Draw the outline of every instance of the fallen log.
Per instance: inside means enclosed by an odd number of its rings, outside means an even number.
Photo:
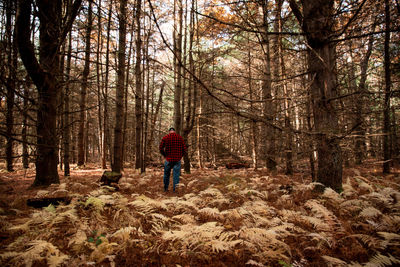
[[[49,206],[51,204],[55,206],[59,205],[61,203],[68,205],[71,201],[71,197],[69,196],[65,196],[61,197],[50,197],[32,198],[27,200],[27,205],[36,208],[41,208]]]
[[[226,166],[227,169],[237,169],[244,168],[248,168],[251,166],[247,163],[243,163],[231,162],[232,163],[227,163]]]

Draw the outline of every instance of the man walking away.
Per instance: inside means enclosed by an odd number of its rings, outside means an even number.
[[[176,186],[179,182],[179,178],[181,169],[181,159],[187,151],[187,147],[183,139],[180,135],[176,133],[174,128],[171,127],[169,130],[169,134],[163,137],[159,146],[160,153],[165,157],[163,182],[164,180],[164,192],[168,191],[170,177],[171,169],[173,169],[173,190],[175,193]]]

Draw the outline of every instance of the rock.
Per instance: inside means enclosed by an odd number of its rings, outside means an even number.
[[[122,174],[120,173],[108,171],[105,171],[102,176],[100,180],[100,183],[103,185],[111,185],[111,183],[113,183],[118,184],[118,183],[122,176]]]

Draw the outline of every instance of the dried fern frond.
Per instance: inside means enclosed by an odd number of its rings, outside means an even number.
[[[324,219],[322,220],[332,229],[337,229],[338,227],[341,228],[341,226],[340,222],[334,214],[324,206],[317,201],[312,199],[307,201],[304,206],[307,208],[311,209],[312,212],[316,218]]]
[[[392,200],[393,199],[382,194],[375,192],[373,192],[365,195],[363,195],[359,198],[366,200],[375,206],[385,207],[389,207],[391,204]]]
[[[126,241],[130,239],[132,237],[130,236],[135,230],[136,232],[136,228],[132,227],[128,226],[130,227],[125,227],[118,230],[114,233],[111,236],[119,239],[125,242]]]
[[[249,265],[259,267],[263,267],[267,266],[263,264],[254,260],[250,260],[248,261],[247,261],[245,265]]]
[[[9,231],[13,231],[20,232],[18,231],[26,232],[30,230],[30,225],[32,222],[32,220],[28,220],[30,219],[26,220],[27,221],[23,223],[18,225],[12,226],[8,228]]]
[[[220,252],[232,250],[233,247],[242,242],[242,240],[227,241],[223,241],[218,239],[214,239],[206,243],[206,246],[210,246],[212,251],[213,252],[218,253]]]
[[[313,228],[319,231],[329,231],[330,229],[330,227],[321,219],[316,217],[301,215],[300,219],[309,223],[313,226]]]
[[[98,245],[92,253],[91,252],[90,258],[91,260],[97,262],[95,263],[100,263],[106,259],[108,255],[109,256],[112,255],[119,246],[117,243],[109,243],[108,239],[106,238],[101,238],[102,242],[99,246]]]
[[[387,256],[379,253],[375,255],[369,260],[370,261],[366,263],[362,266],[369,267],[376,267],[395,266],[396,264],[400,264],[400,260],[389,254]]]
[[[238,192],[243,196],[247,197],[250,196],[256,196],[262,199],[264,199],[264,194],[256,190],[252,189],[245,189]]]
[[[96,212],[100,212],[103,211],[105,203],[100,199],[96,197],[89,197],[84,204],[85,207],[93,207]]]
[[[72,250],[76,253],[80,253],[84,247],[86,242],[87,242],[87,236],[85,232],[81,229],[79,229],[70,241],[69,240],[68,247],[72,247]]]
[[[367,183],[369,183],[368,179],[365,178],[361,176],[357,176],[355,177],[357,182],[358,182],[358,186],[361,190],[370,192],[370,193],[374,191],[374,188],[369,184]]]
[[[208,207],[198,210],[198,213],[201,215],[208,217],[214,218],[218,218],[220,215],[220,211],[216,208],[211,208]]]
[[[175,208],[176,211],[197,211],[198,209],[197,205],[191,201],[193,201],[193,199],[189,200],[178,199],[180,200],[176,201],[172,207]]]
[[[217,189],[212,187],[209,187],[205,190],[200,192],[200,194],[199,194],[201,197],[210,196],[217,198],[223,198],[223,194]]]
[[[196,223],[196,219],[195,218],[192,214],[183,213],[172,217],[173,220],[176,220],[184,224],[194,224]]]
[[[151,218],[150,221],[152,228],[152,232],[156,234],[162,230],[168,225],[171,223],[171,219],[167,217],[162,214],[156,213],[151,213],[149,217]]]
[[[328,237],[322,233],[311,233],[306,236],[312,237],[311,238],[311,240],[316,242],[318,248],[324,247],[331,248],[332,246],[332,239]]]
[[[381,249],[385,249],[385,247],[379,239],[373,236],[372,236],[365,234],[355,234],[353,235],[352,235],[344,237],[345,238],[350,238],[354,237],[356,238],[363,244],[369,248],[376,250]]]
[[[136,197],[136,199],[128,204],[128,205],[136,207],[138,210],[147,214],[151,213],[156,210],[165,210],[168,208],[167,207],[163,202],[158,200],[152,199],[144,195],[139,195],[141,196]]]
[[[323,191],[322,197],[326,198],[338,204],[343,202],[344,201],[341,197],[337,192],[330,188],[325,188],[324,193]]]
[[[54,224],[55,225],[69,221],[70,222],[73,224],[75,224],[79,219],[77,214],[77,210],[75,208],[71,208],[59,213],[57,211],[57,215],[54,218],[49,225],[51,228]]]
[[[232,190],[233,191],[238,189],[239,187],[236,183],[235,181],[234,183],[232,183],[228,185],[225,186],[225,188],[229,189],[227,190]]]
[[[363,209],[359,215],[361,217],[367,219],[374,219],[379,217],[383,214],[380,211],[375,208],[371,207],[366,207],[368,208]]]
[[[395,233],[383,232],[378,232],[378,235],[384,238],[383,246],[385,247],[390,246],[400,246],[400,235]]]
[[[337,258],[336,258],[329,256],[325,255],[321,257],[325,260],[325,261],[327,265],[327,266],[331,267],[342,266],[346,266],[347,264],[346,262]]]
[[[47,265],[50,266],[55,267],[60,265],[70,258],[66,255],[60,252],[58,248],[53,245],[53,244],[43,240],[36,240],[28,243],[29,248],[24,252],[19,253],[10,261],[15,264],[23,264],[27,266],[32,266],[32,264],[38,261],[45,260],[47,261]]]

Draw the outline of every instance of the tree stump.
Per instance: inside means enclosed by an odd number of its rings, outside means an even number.
[[[109,171],[105,171],[102,176],[100,180],[100,181],[102,184],[103,185],[112,186],[112,184],[118,184],[118,183],[122,176],[122,174],[120,173]]]

